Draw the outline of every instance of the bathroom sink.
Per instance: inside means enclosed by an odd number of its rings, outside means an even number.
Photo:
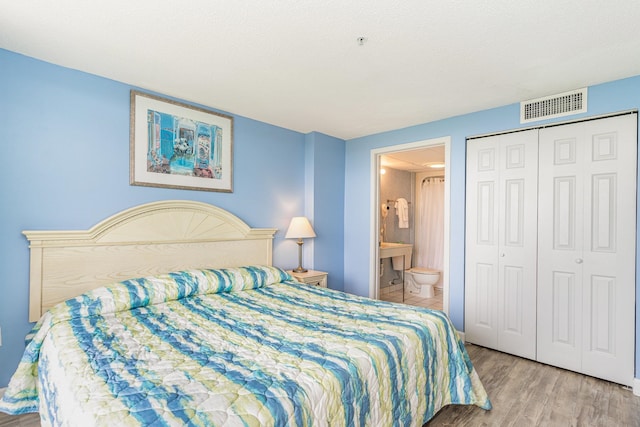
[[[403,247],[407,246],[411,247],[413,245],[411,244],[400,243],[390,242],[381,242],[380,245],[381,248],[388,248]]]
[[[385,242],[381,242],[379,249],[379,258],[385,258],[404,255],[410,260],[411,255],[412,251],[412,244],[397,243]]]

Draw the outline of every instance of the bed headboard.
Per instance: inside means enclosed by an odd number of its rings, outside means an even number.
[[[251,265],[271,265],[273,237],[277,229],[261,229],[251,228],[239,218],[225,210],[200,202],[176,200],[149,203],[122,211],[104,220],[87,230],[61,231],[23,231],[30,243],[30,297],[29,320],[33,322],[38,320],[44,312],[56,304],[92,289],[114,282],[136,277],[141,277],[192,268],[218,268]]]

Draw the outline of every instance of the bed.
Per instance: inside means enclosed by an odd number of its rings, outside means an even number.
[[[0,410],[12,414],[40,412],[42,425],[128,425],[279,426],[334,425],[352,426],[423,425],[445,404],[466,404],[491,409],[489,399],[452,324],[442,312],[374,300],[296,282],[287,272],[272,265],[272,246],[275,229],[253,229],[229,212],[200,202],[167,201],[147,204],[118,213],[84,232],[25,231],[31,247],[30,318],[37,322],[27,339],[26,351],[0,403]]]

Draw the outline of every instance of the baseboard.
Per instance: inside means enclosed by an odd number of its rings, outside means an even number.
[[[6,390],[6,388],[0,388],[0,400],[3,397]]]
[[[463,343],[465,342],[465,334],[464,332],[458,331],[456,330],[457,333]],[[640,382],[640,379],[639,380]]]

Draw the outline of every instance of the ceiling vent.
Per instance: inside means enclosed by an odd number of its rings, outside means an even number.
[[[520,122],[525,123],[587,112],[587,88],[577,89],[577,90],[521,102],[521,107]]]

